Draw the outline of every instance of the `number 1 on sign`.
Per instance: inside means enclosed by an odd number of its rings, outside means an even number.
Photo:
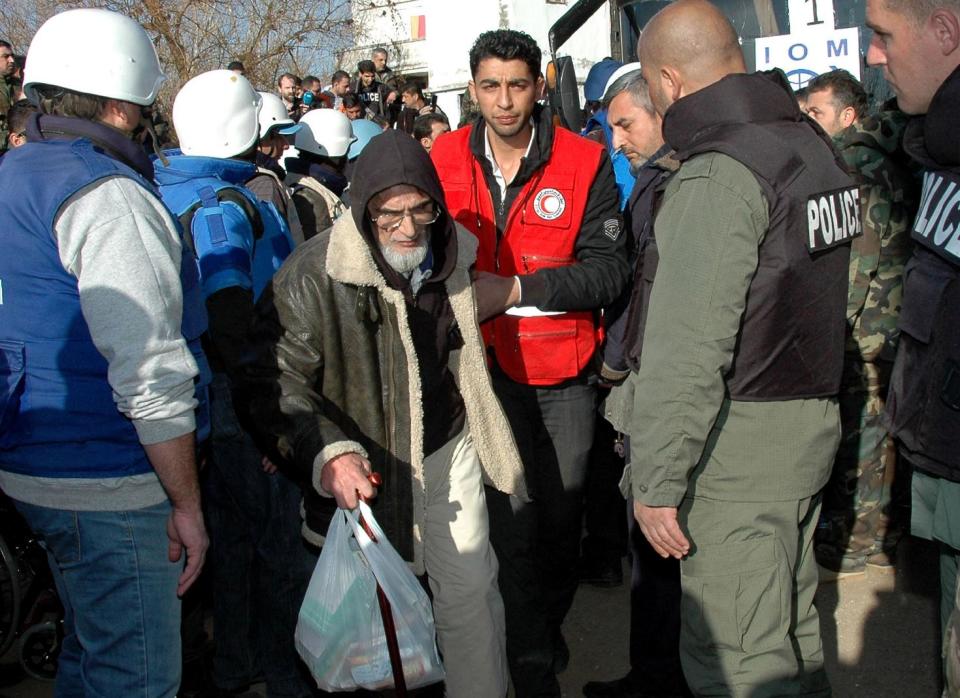
[[[797,33],[808,29],[811,30],[830,29],[834,28],[834,0],[788,0],[788,7],[791,33]]]

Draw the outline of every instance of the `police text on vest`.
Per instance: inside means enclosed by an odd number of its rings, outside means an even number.
[[[816,194],[810,197],[807,203],[808,229],[808,237],[807,246],[810,253],[819,252],[848,242],[862,235],[859,187],[854,186]]]
[[[927,172],[924,176],[924,183],[919,212],[915,220],[912,236],[915,240],[946,260],[955,264],[960,263],[960,176],[951,173],[939,172]]]

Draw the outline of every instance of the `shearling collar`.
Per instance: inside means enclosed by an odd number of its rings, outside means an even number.
[[[332,228],[326,261],[326,271],[331,278],[342,283],[360,286],[371,286],[381,290],[388,288],[387,281],[376,265],[368,243],[358,229],[352,215],[347,214],[340,217]],[[476,238],[457,223],[456,228],[458,251],[457,250],[455,271],[466,272],[475,261],[478,242]]]

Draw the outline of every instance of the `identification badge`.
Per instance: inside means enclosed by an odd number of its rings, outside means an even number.
[[[956,174],[944,172],[927,172],[924,176],[923,190],[918,214],[915,220],[912,235],[913,239],[939,256],[954,264],[960,264],[960,178]]]
[[[863,234],[860,206],[860,193],[857,185],[813,195],[808,199],[807,206],[808,234],[807,245],[808,251],[812,254],[845,244]]]

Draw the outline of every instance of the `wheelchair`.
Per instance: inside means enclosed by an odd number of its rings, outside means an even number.
[[[8,498],[0,492],[0,658],[16,645],[17,658],[24,671],[35,679],[50,681],[55,678],[58,658],[63,636],[63,610],[48,563],[46,552]]]

